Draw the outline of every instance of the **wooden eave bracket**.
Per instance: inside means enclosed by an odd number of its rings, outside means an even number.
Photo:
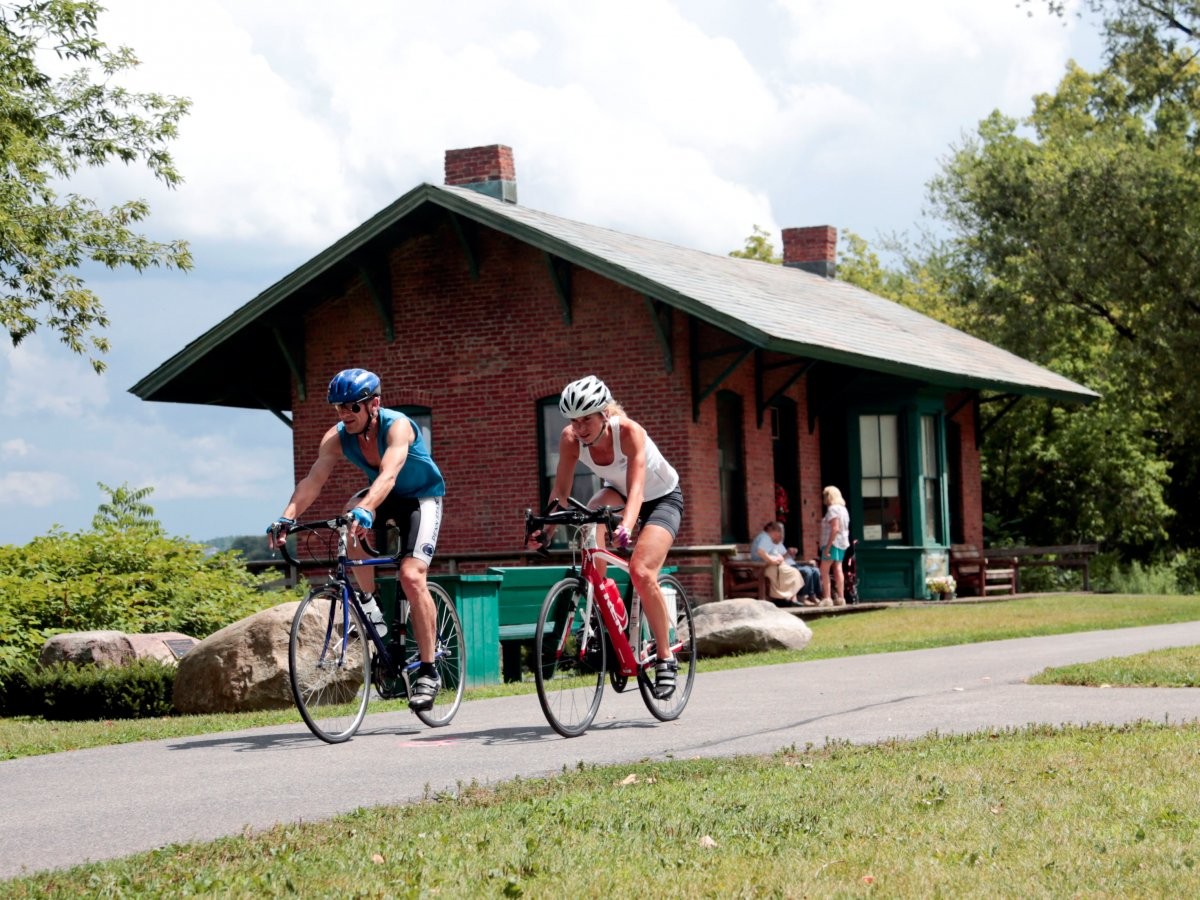
[[[303,340],[288,340],[277,325],[271,325],[270,329],[292,375],[295,384],[297,397],[301,401],[307,400],[304,369],[305,361]],[[277,416],[284,417],[279,412],[272,410]],[[290,421],[284,418],[285,422],[290,425]]]
[[[791,358],[770,363],[765,363],[765,353],[760,349],[755,352],[755,377],[757,424],[760,429],[763,424],[766,409],[775,403],[794,384],[816,364],[815,360]],[[765,394],[765,377],[767,372],[787,368],[794,369],[768,398]]]
[[[672,306],[661,301],[656,300],[647,295],[643,295],[651,316],[651,320],[663,351],[665,372],[669,374],[674,371],[674,361],[672,341],[673,332],[674,310]]]
[[[274,408],[268,407],[269,412],[273,414],[289,428],[294,428],[293,420],[282,411]]]
[[[447,210],[448,215],[452,226],[466,257],[470,276],[473,281],[478,281],[480,271],[477,236],[474,222],[468,220],[457,214]]]
[[[691,365],[691,377],[693,422],[699,422],[700,407],[704,400],[716,391],[729,375],[733,373],[754,350],[754,346],[748,343],[742,343],[701,354],[698,348],[698,327],[695,319],[689,319],[689,337]],[[706,360],[726,357],[732,355],[736,358],[707,386],[702,386],[700,369],[701,363]]]
[[[944,414],[947,420],[952,419],[964,408],[968,405],[977,400],[978,396],[978,391],[971,391],[956,405]]]
[[[387,264],[385,259],[375,259],[368,261],[359,261],[358,272],[383,323],[386,341],[390,343],[394,342],[394,313],[392,284]]]
[[[992,402],[1007,399],[1007,401],[1003,407],[985,423],[980,424],[978,431],[978,443],[982,443],[983,438],[989,429],[1001,420],[1008,412],[1012,410],[1019,401],[1023,399],[1022,395],[1002,394],[981,402]]]
[[[562,309],[563,320],[566,325],[572,325],[572,268],[569,262],[546,251],[544,254],[552,281]]]

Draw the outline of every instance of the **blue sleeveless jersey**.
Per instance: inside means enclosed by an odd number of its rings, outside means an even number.
[[[401,420],[408,421],[415,435],[415,441],[410,445],[406,460],[397,476],[391,495],[403,497],[440,497],[445,495],[445,484],[441,472],[431,457],[419,427],[403,413],[381,407],[379,413],[378,449],[381,459],[386,447],[386,436],[391,426]],[[344,424],[339,422],[337,427],[342,451],[346,458],[365,473],[372,483],[378,476],[380,470],[366,462],[355,437],[346,432]]]

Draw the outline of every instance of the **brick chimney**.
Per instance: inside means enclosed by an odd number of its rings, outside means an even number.
[[[507,146],[495,144],[478,147],[445,151],[445,184],[466,187],[500,200],[516,204],[517,200],[517,188],[512,149]]]
[[[785,266],[793,266],[829,278],[835,278],[836,269],[837,231],[834,227],[825,225],[799,228],[787,228],[782,230],[783,248],[783,262]]]

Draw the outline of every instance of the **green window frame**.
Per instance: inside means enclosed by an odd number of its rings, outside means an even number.
[[[944,506],[943,500],[944,484],[938,416],[925,414],[920,416],[921,494],[925,544],[944,545],[945,525],[943,514]]]

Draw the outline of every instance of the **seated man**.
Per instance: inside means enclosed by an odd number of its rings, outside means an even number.
[[[787,548],[784,544],[784,527],[782,522],[772,521],[767,523],[751,545],[751,556],[768,563],[765,573],[771,588],[770,593],[774,599],[786,601],[792,605],[816,606],[821,592],[820,571],[812,561],[797,561],[795,548]]]
[[[767,523],[751,544],[750,557],[768,563],[765,573],[770,589],[771,598],[789,605],[817,605],[817,597],[820,593],[820,580],[819,573],[815,566],[795,560],[795,549],[785,547],[783,543],[784,527],[780,521],[772,521]]]

